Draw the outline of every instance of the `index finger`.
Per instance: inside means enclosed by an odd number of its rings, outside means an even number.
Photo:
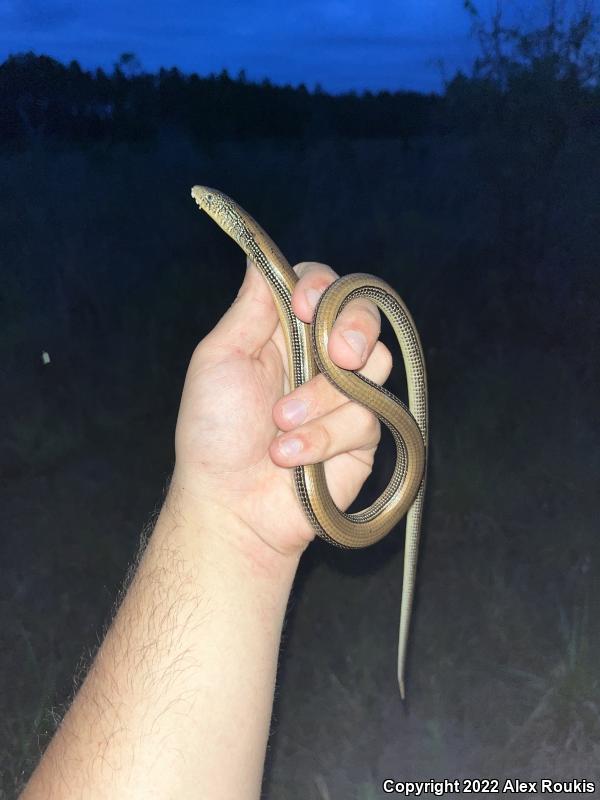
[[[335,323],[329,339],[328,348],[329,355],[336,364],[345,369],[357,370],[363,367],[373,350],[380,334],[381,322],[379,310],[372,302],[363,297],[352,301],[342,310]],[[295,314],[306,323],[312,322],[315,308],[321,295],[338,277],[337,273],[327,265],[316,262],[302,262],[293,268],[300,277],[292,297],[292,307]]]

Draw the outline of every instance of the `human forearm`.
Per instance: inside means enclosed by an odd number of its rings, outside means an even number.
[[[236,518],[205,506],[192,510],[175,488],[170,494],[131,585],[86,680],[22,798],[68,798],[149,797],[255,798],[259,796],[283,617],[299,555],[285,557],[266,546]]]
[[[272,295],[257,269],[250,263],[237,300],[194,351],[184,385],[175,438],[177,467],[167,501],[126,596],[82,687],[24,793],[23,800],[65,800],[113,798],[251,800],[259,795],[271,710],[281,628],[288,596],[301,553],[315,535],[294,490],[293,468],[301,464],[326,462],[326,476],[335,504],[344,509],[352,502],[369,472],[379,433],[377,420],[336,391],[323,376],[317,376],[285,396],[287,357]],[[378,340],[378,317],[354,301],[340,313],[330,340],[331,357],[345,369],[362,369],[366,378],[380,383],[388,376],[392,360]],[[324,265],[305,263],[296,269],[301,276],[291,298],[295,314],[307,324],[312,318],[316,299],[336,275]]]

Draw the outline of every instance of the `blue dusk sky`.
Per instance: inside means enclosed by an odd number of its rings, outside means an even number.
[[[366,0],[217,0],[79,0],[0,0],[0,61],[12,54],[32,50],[38,54],[47,54],[65,62],[76,59],[86,68],[101,66],[110,70],[122,52],[135,52],[145,70],[174,66],[203,75],[226,68],[234,77],[243,67],[249,79],[260,80],[266,77],[276,83],[304,83],[311,89],[318,82],[327,91],[398,89],[437,91],[459,68],[468,69],[478,49],[470,34],[470,21],[461,0],[406,0],[370,2]],[[476,4],[486,19],[496,0],[476,0]],[[530,10],[543,6],[543,0],[520,3]]]

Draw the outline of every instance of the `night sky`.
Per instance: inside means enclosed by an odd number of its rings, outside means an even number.
[[[468,67],[477,49],[469,34],[470,22],[461,0],[404,0],[396,2],[369,2],[365,0],[217,0],[211,3],[202,0],[90,0],[81,3],[66,0],[0,0],[0,59],[27,50],[47,54],[66,62],[76,58],[83,66],[111,68],[122,52],[133,51],[147,71],[175,65],[186,72],[205,74],[227,68],[234,77],[243,67],[251,80],[267,77],[277,83],[304,83],[311,89],[318,81],[326,91],[395,89],[440,90],[443,77],[451,77],[459,67]],[[482,10],[489,9],[491,0],[477,3]]]

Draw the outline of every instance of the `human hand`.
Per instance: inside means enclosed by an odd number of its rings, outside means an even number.
[[[289,394],[288,354],[269,286],[251,261],[236,301],[213,329],[198,345],[190,362],[182,396],[176,432],[176,464],[170,491],[178,491],[187,507],[209,506],[213,511],[240,520],[267,547],[284,554],[300,553],[315,535],[297,499],[293,483],[293,466],[325,461],[326,481],[335,504],[344,511],[351,503],[370,473],[381,430],[377,419],[371,412],[342,395],[321,374]],[[330,358],[342,368],[356,370],[377,383],[384,383],[392,369],[391,352],[379,341],[380,319],[376,306],[367,300],[357,298],[346,306],[335,323],[328,345]],[[338,276],[326,265],[305,261],[294,268],[300,279],[291,297],[294,313],[305,322],[311,322],[318,297]]]

